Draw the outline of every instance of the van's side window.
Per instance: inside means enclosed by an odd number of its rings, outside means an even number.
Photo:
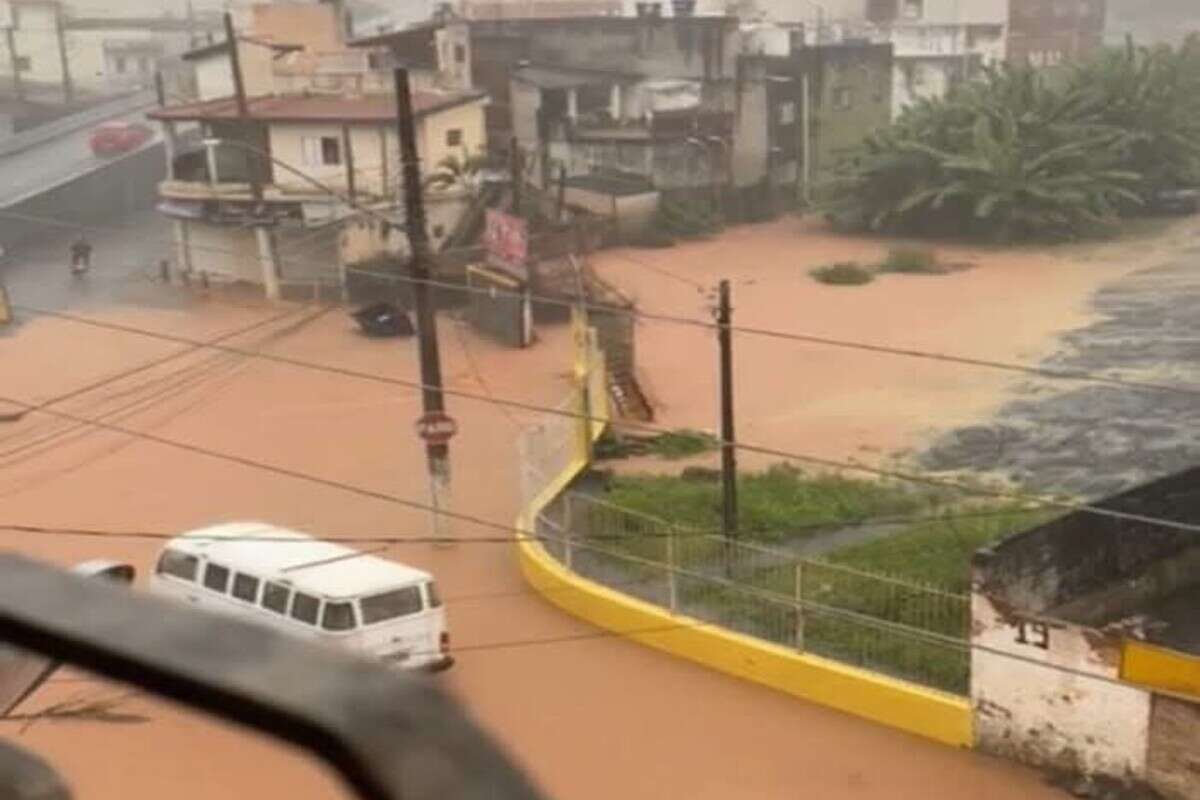
[[[263,591],[262,606],[267,609],[279,614],[285,614],[287,610],[288,602],[290,594],[290,589],[279,584],[267,582]]]
[[[235,598],[251,603],[256,602],[259,584],[259,579],[252,576],[241,573],[237,573],[234,578],[232,594]]]
[[[213,563],[209,563],[206,568],[203,583],[205,587],[211,590],[223,593],[227,591],[230,574],[230,569]]]
[[[300,621],[310,624],[315,625],[317,621],[319,604],[318,598],[303,593],[297,592],[294,599],[292,607],[291,616]]]
[[[437,608],[443,605],[435,583],[431,582],[425,585],[426,587],[428,598],[428,604],[430,608]]]
[[[367,625],[415,613],[421,610],[422,606],[420,586],[411,586],[366,598],[361,601],[362,617],[363,624]]]
[[[157,565],[157,572],[188,581],[194,581],[197,575],[199,559],[195,556],[172,550],[166,548],[161,555]]]
[[[326,602],[322,616],[322,627],[331,631],[342,631],[351,629],[355,626],[354,607],[351,602]]]

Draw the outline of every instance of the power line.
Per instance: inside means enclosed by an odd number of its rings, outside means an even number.
[[[1085,371],[1032,366],[1017,363],[863,342],[741,325],[731,325],[730,330],[735,333],[915,359],[929,360],[1032,375],[1054,379],[1096,383],[1134,389],[1171,393],[1200,397],[1200,387],[1179,386],[1124,379]],[[582,307],[589,311],[630,316],[634,319],[675,324],[715,331],[719,326],[705,320],[646,311],[607,304],[573,300],[490,287],[478,287],[431,279],[424,282],[432,286],[478,294],[522,299],[527,296],[531,300],[542,304],[566,307]],[[347,272],[400,282],[416,282],[409,276],[348,268]]]
[[[846,461],[741,442],[729,442],[732,446],[743,451],[806,463],[840,471],[848,470],[904,482],[955,490],[963,493],[1030,504],[1073,512],[1084,512],[1121,520],[1157,525],[1190,532],[1200,532],[1200,526],[1088,504],[1075,503],[1013,491],[987,488],[900,470],[869,466],[858,462]],[[408,388],[419,391],[428,388],[419,382],[309,362],[299,359],[252,351],[218,344],[206,347],[306,369]],[[460,390],[444,388],[445,394],[495,405],[592,422],[608,423],[608,419],[566,410]],[[15,305],[18,310],[60,318],[107,329],[187,344],[203,344],[194,340],[169,334],[163,334],[114,323],[101,322],[73,315]],[[669,428],[642,422],[623,421],[622,425],[630,429],[656,434],[672,433]],[[13,399],[12,405],[29,405]]]
[[[155,383],[168,382],[165,387],[146,395],[139,396],[129,403],[101,414],[102,419],[121,419],[166,396],[178,394],[187,390],[207,373],[222,366],[215,361],[231,356],[218,354],[205,365],[187,366],[159,379],[153,379],[129,390],[104,398],[106,402],[120,396],[138,392]],[[91,432],[85,425],[75,424],[23,443],[0,453],[0,459],[8,459],[15,455],[19,458],[0,464],[0,468],[10,468],[62,444],[69,437],[77,439]],[[191,354],[203,347],[191,347],[97,381],[43,402],[39,407],[46,407],[86,393]],[[274,323],[294,313],[287,312],[225,334],[212,341],[225,340],[242,335],[265,325]],[[281,331],[277,331],[271,338],[285,335],[321,316],[326,311],[322,310]],[[0,443],[22,437],[20,432],[0,439]],[[183,379],[170,384],[170,380],[182,375]],[[72,433],[81,428],[86,429],[72,437]],[[26,411],[14,416],[19,418],[30,412]]]
[[[52,526],[0,522],[0,529],[36,535],[152,540],[165,541],[177,538],[180,534],[161,531]],[[514,536],[474,536],[449,539],[443,537],[387,535],[347,536],[319,536],[323,542],[370,545],[388,544],[442,544],[448,541],[469,544],[513,544]],[[964,519],[1009,516],[1032,512],[1028,510],[995,510],[931,516],[893,517],[870,520],[855,518],[828,521],[789,529],[798,530],[862,525],[937,522],[948,522]],[[634,535],[610,534],[592,534],[574,537],[537,534],[538,538],[562,539],[585,548],[589,541],[612,541],[623,542],[650,539],[713,537],[718,529],[674,528],[665,520],[659,520],[667,530],[643,530]],[[188,538],[200,540],[261,542],[289,544],[301,541],[272,536],[251,536],[192,536]],[[534,534],[494,523],[510,533],[530,536]],[[770,543],[755,543],[768,548]]]
[[[843,339],[799,332],[793,332],[743,325],[733,325],[729,328],[734,333],[864,352],[983,368],[1048,378],[1106,385],[1138,390],[1178,394],[1200,397],[1200,387],[1180,386],[1127,379],[1075,369],[1040,367],[1012,362]],[[566,307],[581,306],[589,311],[625,315],[641,320],[668,323],[716,331],[719,326],[705,320],[640,310],[621,306],[526,293],[491,287],[479,287],[433,279],[421,279],[403,275],[348,268],[347,274],[360,274],[391,281],[425,285],[463,292],[533,300],[542,304]],[[128,232],[133,229],[79,225],[54,219],[0,210],[0,217],[8,217],[78,229]],[[195,249],[239,256],[243,254],[230,249],[195,244],[190,246]],[[443,256],[458,252],[479,252],[480,248],[472,247],[441,251],[436,255]],[[672,278],[694,285],[699,290],[705,290],[703,285],[671,273]],[[614,256],[648,267],[646,262],[624,255]],[[174,245],[173,241],[162,239],[160,241]],[[379,213],[372,211],[370,215],[378,217]]]

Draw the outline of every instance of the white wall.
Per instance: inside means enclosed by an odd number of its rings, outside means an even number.
[[[1052,623],[1044,627],[1002,612],[985,596],[975,591],[972,596],[972,695],[977,747],[994,754],[1042,766],[1050,766],[1086,774],[1095,772],[1140,778],[1145,776],[1150,709],[1150,693],[1117,682],[1120,666],[1120,642],[1101,637],[1097,631],[1063,623]]]
[[[204,272],[228,280],[239,280],[258,284],[262,283],[262,272],[258,257],[258,248],[253,230],[235,225],[214,225],[199,221],[187,221],[188,240],[191,252],[192,269],[196,273]]]
[[[197,81],[198,99],[202,101],[231,97],[234,93],[234,85],[228,56],[222,52],[194,61]]]
[[[14,29],[13,36],[17,55],[29,60],[29,69],[21,71],[21,79],[28,84],[49,85],[60,85],[63,78],[60,47],[56,30],[56,12],[53,6],[15,4],[0,12],[0,16],[10,15]],[[12,76],[12,62],[4,38],[0,37],[0,75]]]

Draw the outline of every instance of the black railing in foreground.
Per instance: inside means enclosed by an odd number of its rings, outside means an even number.
[[[334,768],[362,799],[373,800],[534,800],[542,796],[443,692],[426,679],[389,670],[376,664],[249,623],[210,615],[122,588],[93,581],[13,554],[0,556],[0,640],[243,725],[308,750]]]

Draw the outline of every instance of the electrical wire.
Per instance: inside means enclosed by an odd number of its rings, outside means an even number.
[[[810,464],[838,471],[851,471],[904,482],[958,491],[966,494],[1024,503],[1071,512],[1081,512],[1132,522],[1150,524],[1191,532],[1200,532],[1200,526],[1131,512],[1034,495],[1017,491],[991,488],[889,468],[875,467],[853,461],[845,461],[748,443],[716,439],[718,445],[727,444],[742,451]],[[417,391],[440,391],[445,395],[544,414],[592,422],[607,423],[607,419],[568,410],[459,390],[427,385],[420,382],[309,362],[299,359],[237,348],[219,344],[207,346],[212,349],[244,355],[310,370],[408,388]],[[16,310],[56,317],[112,330],[188,344],[203,344],[195,340],[114,323],[101,322],[60,312],[15,306]],[[668,427],[625,420],[622,425],[629,429],[660,435],[673,432]],[[0,397],[0,401],[7,401],[16,406],[30,405],[21,401]],[[42,413],[56,413],[44,409]]]
[[[1043,378],[1091,383],[1124,388],[1200,397],[1200,387],[1173,385],[1127,379],[1082,370],[1033,366],[1006,361],[857,341],[800,332],[791,332],[753,326],[730,325],[730,331],[740,334],[849,350],[968,366],[1031,375]],[[716,323],[701,319],[646,311],[621,306],[513,291],[499,288],[472,286],[434,279],[419,279],[411,276],[347,268],[347,274],[359,274],[390,281],[414,284],[419,283],[432,287],[498,297],[528,298],[541,304],[583,308],[588,311],[629,316],[637,320],[674,324],[714,331],[720,329]],[[117,228],[80,225],[54,219],[0,210],[0,216],[84,230],[113,230],[128,232],[133,228]],[[195,249],[230,255],[244,255],[231,249],[200,245],[191,245]],[[480,248],[463,248],[443,251],[438,256],[459,252],[480,252]],[[645,262],[620,254],[623,259],[646,266]],[[676,279],[690,284],[690,279],[672,275]],[[694,283],[698,290],[704,289],[702,284]],[[388,221],[391,225],[399,227],[397,221]]]

